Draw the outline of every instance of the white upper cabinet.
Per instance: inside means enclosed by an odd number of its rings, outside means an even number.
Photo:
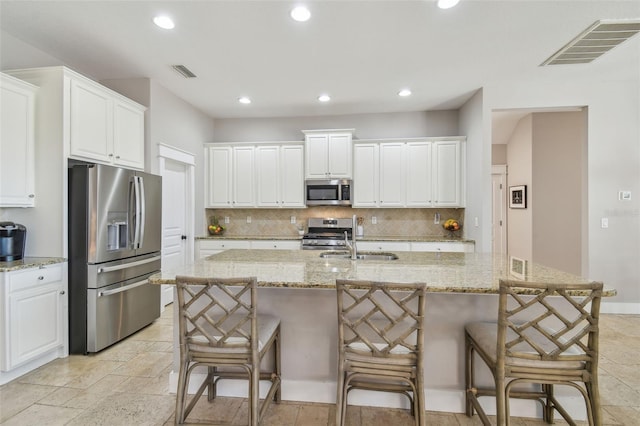
[[[221,207],[225,208],[240,207],[251,207],[255,206],[254,189],[254,146],[231,146],[221,145],[219,146],[208,146],[205,151],[206,159],[206,174],[207,178],[205,183],[206,201],[208,207]]]
[[[380,199],[380,207],[405,207],[405,182],[406,178],[405,171],[405,143],[382,143],[380,146],[380,171],[379,175]],[[354,186],[357,188],[357,181]]]
[[[108,89],[92,81],[73,77],[71,81],[71,100],[70,104],[71,112],[70,153],[71,157],[131,168],[144,169],[144,114],[145,108],[125,98],[121,97]]]
[[[432,202],[432,159],[431,154],[433,145],[429,142],[411,142],[406,144],[406,159],[405,163],[406,169],[406,207],[421,207],[430,206]]]
[[[231,208],[264,207],[304,207],[304,148],[301,142],[285,143],[250,145],[244,144],[210,144],[205,149],[206,178],[205,189],[206,207]]]
[[[255,174],[254,167],[254,148],[252,147],[233,147],[233,160],[232,175],[233,199],[232,201],[233,207],[252,207],[255,205],[254,190],[254,178]]]
[[[306,149],[305,159],[306,178],[313,179],[340,178],[352,178],[352,141],[353,129],[346,130],[304,130]]]
[[[256,181],[256,198],[258,207],[304,207],[304,188],[303,145],[270,145],[256,147],[255,159]]]
[[[357,142],[354,147],[354,207],[464,207],[464,138],[446,138],[446,140],[431,138],[421,138],[420,140],[402,141],[381,141]]]
[[[35,203],[35,146],[34,142],[35,114],[35,99],[37,87],[25,82],[0,73],[0,207],[33,207]]]
[[[439,141],[433,143],[433,150],[434,156],[433,166],[434,170],[432,174],[434,181],[433,189],[434,191],[434,198],[433,205],[439,207],[460,207],[464,206],[463,161],[463,156],[462,143],[459,141]]]
[[[377,207],[379,204],[379,145],[374,143],[369,144],[354,144],[354,171],[353,180],[355,183],[353,204],[360,207]]]

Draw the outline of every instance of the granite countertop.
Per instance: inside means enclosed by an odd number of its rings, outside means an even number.
[[[66,262],[66,259],[62,258],[40,257],[26,257],[20,260],[5,262],[0,262],[0,272],[9,272],[17,270],[33,268]]]
[[[402,236],[371,236],[357,237],[356,241],[381,241],[394,242],[398,241],[417,242],[457,242],[474,243],[474,240],[465,239],[445,236]],[[303,236],[295,235],[227,235],[217,236],[208,235],[204,236],[198,236],[194,238],[197,240],[273,240],[301,240]]]
[[[398,260],[384,261],[319,258],[321,251],[287,250],[247,250],[237,249],[224,251],[175,270],[167,270],[150,277],[150,282],[156,284],[175,284],[175,275],[207,277],[221,277],[256,276],[260,287],[275,287],[325,289],[333,289],[337,278],[346,279],[388,281],[405,283],[427,282],[429,292],[493,294],[497,293],[499,278],[517,279],[522,278],[510,273],[508,256],[494,256],[489,253],[442,253],[420,252],[396,252]],[[524,277],[525,281],[588,283],[584,278],[541,265],[528,263]],[[615,289],[606,289],[605,296],[616,295]],[[572,294],[581,295],[580,291]]]

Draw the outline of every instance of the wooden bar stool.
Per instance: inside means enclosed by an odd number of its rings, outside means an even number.
[[[576,424],[554,395],[554,385],[566,385],[578,390],[584,399],[589,425],[602,425],[597,372],[598,359],[599,313],[603,283],[579,284],[549,284],[500,280],[498,323],[472,323],[465,326],[466,396],[466,415],[473,416],[475,409],[484,425],[491,424],[479,402],[479,397],[492,396],[496,398],[497,425],[509,425],[509,398],[520,398],[536,400],[542,404],[544,421],[552,423],[555,410],[570,424]],[[477,388],[475,384],[474,352],[478,354],[493,374],[495,388],[487,389]],[[540,388],[513,389],[520,384],[537,384]]]
[[[353,389],[360,389],[401,393],[407,396],[411,402],[412,410],[416,425],[425,426],[423,350],[424,346],[424,320],[426,283],[403,284],[383,282],[336,280],[338,311],[339,339],[338,377],[336,407],[336,424],[341,426],[345,423],[348,392]]]
[[[176,276],[179,319],[180,367],[176,403],[176,424],[185,424],[185,420],[206,388],[209,402],[216,397],[216,383],[221,379],[249,379],[249,425],[257,426],[271,399],[280,402],[280,320],[275,317],[257,314],[257,283],[255,277],[222,279]],[[196,367],[207,366],[207,376],[192,399],[186,404],[190,377]],[[260,362],[272,346],[275,353],[273,371],[260,372]],[[259,380],[271,381],[264,403],[259,408]]]

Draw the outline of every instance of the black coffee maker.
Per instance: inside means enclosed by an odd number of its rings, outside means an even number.
[[[22,225],[11,222],[0,222],[0,261],[10,261],[21,260],[24,255],[26,239],[26,227]]]

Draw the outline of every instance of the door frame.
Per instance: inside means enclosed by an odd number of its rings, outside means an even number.
[[[502,222],[501,231],[501,242],[500,244],[503,249],[503,254],[508,254],[507,215],[507,200],[506,195],[507,187],[507,165],[492,165],[492,252],[495,245],[494,240],[495,234],[496,232],[494,223],[497,217],[501,218]],[[493,177],[497,175],[501,177],[502,187],[502,195],[503,201],[501,204],[501,210],[497,216],[494,209],[495,205],[493,186]]]
[[[165,173],[166,161],[169,160],[183,164],[186,171],[186,182],[185,225],[185,232],[187,237],[185,251],[185,263],[193,262],[194,258],[195,230],[194,216],[195,210],[195,156],[189,152],[164,144],[158,144],[159,162],[159,174],[164,177]],[[163,285],[163,291],[165,290]]]

